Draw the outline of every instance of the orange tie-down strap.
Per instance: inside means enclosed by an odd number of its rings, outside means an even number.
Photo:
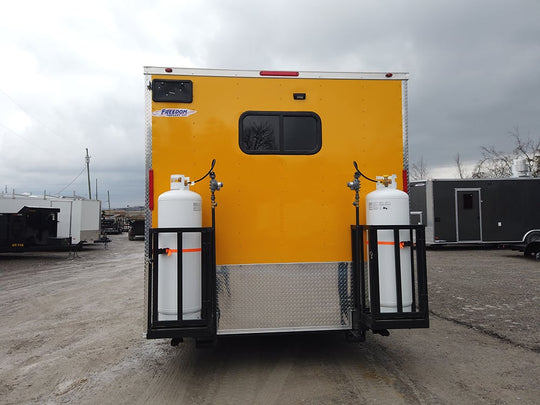
[[[378,245],[395,245],[395,243],[390,241],[378,241]],[[399,245],[402,250],[406,245],[406,242],[399,242]],[[369,241],[365,241],[366,245],[370,244],[369,243]],[[410,241],[409,244],[410,246]]]
[[[200,248],[191,248],[189,249],[182,249],[182,253],[197,252],[201,252],[202,249]],[[174,253],[178,253],[178,249],[172,249],[166,248],[165,251],[166,249],[167,256],[169,256],[173,254]]]

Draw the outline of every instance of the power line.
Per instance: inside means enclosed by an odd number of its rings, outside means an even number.
[[[5,131],[14,135],[27,142],[33,146],[41,149],[46,152],[50,153],[52,151],[38,144],[34,141],[32,141],[25,137],[15,132],[4,125],[0,123],[0,127],[4,129]]]
[[[61,139],[65,139],[60,135],[51,130],[48,126],[28,112],[27,112],[25,108],[24,108],[9,95],[4,90],[0,89],[0,92],[23,112],[29,117],[40,125],[46,130],[53,135],[60,138]]]
[[[67,185],[62,189],[58,192],[57,191],[56,195],[60,195],[63,191],[74,183],[83,173],[86,169],[86,166],[84,166],[80,173]]]

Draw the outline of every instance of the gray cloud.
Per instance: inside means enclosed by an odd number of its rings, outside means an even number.
[[[540,62],[540,4],[536,1],[384,1],[275,1],[270,3],[206,0],[195,2],[117,2],[98,1],[86,6],[66,2],[53,5],[35,1],[5,6],[5,22],[0,27],[0,48],[5,62],[0,68],[0,176],[2,189],[42,193],[44,189],[53,193],[67,186],[83,168],[85,148],[90,150],[93,183],[97,177],[100,195],[109,190],[114,203],[135,205],[144,203],[144,100],[142,66],[147,65],[244,69],[279,69],[357,71],[410,71],[409,92],[410,161],[424,160],[431,168],[451,166],[457,152],[466,163],[479,160],[481,146],[492,146],[509,151],[514,143],[507,133],[517,126],[524,135],[539,138],[540,77],[537,73]],[[87,194],[86,177],[81,175],[65,192]]]

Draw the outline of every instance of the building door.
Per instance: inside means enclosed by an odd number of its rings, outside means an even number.
[[[482,241],[481,222],[481,208],[480,189],[456,189],[455,198],[456,196],[456,237],[458,242],[465,241]]]

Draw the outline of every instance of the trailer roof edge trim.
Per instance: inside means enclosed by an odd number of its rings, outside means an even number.
[[[512,181],[528,181],[526,180],[540,181],[540,177],[491,177],[487,178],[442,178],[424,179],[411,181],[411,183],[437,182],[489,182]]]
[[[144,75],[198,76],[227,77],[243,77],[286,78],[293,80],[296,79],[347,79],[392,80],[408,80],[409,74],[405,72],[393,72],[390,74],[387,72],[340,72],[318,71],[297,71],[298,75],[291,76],[275,75],[277,76],[267,75],[261,76],[261,72],[271,72],[268,70],[240,70],[218,69],[172,68],[149,66],[144,66]],[[272,71],[273,72],[279,73],[281,71]]]

